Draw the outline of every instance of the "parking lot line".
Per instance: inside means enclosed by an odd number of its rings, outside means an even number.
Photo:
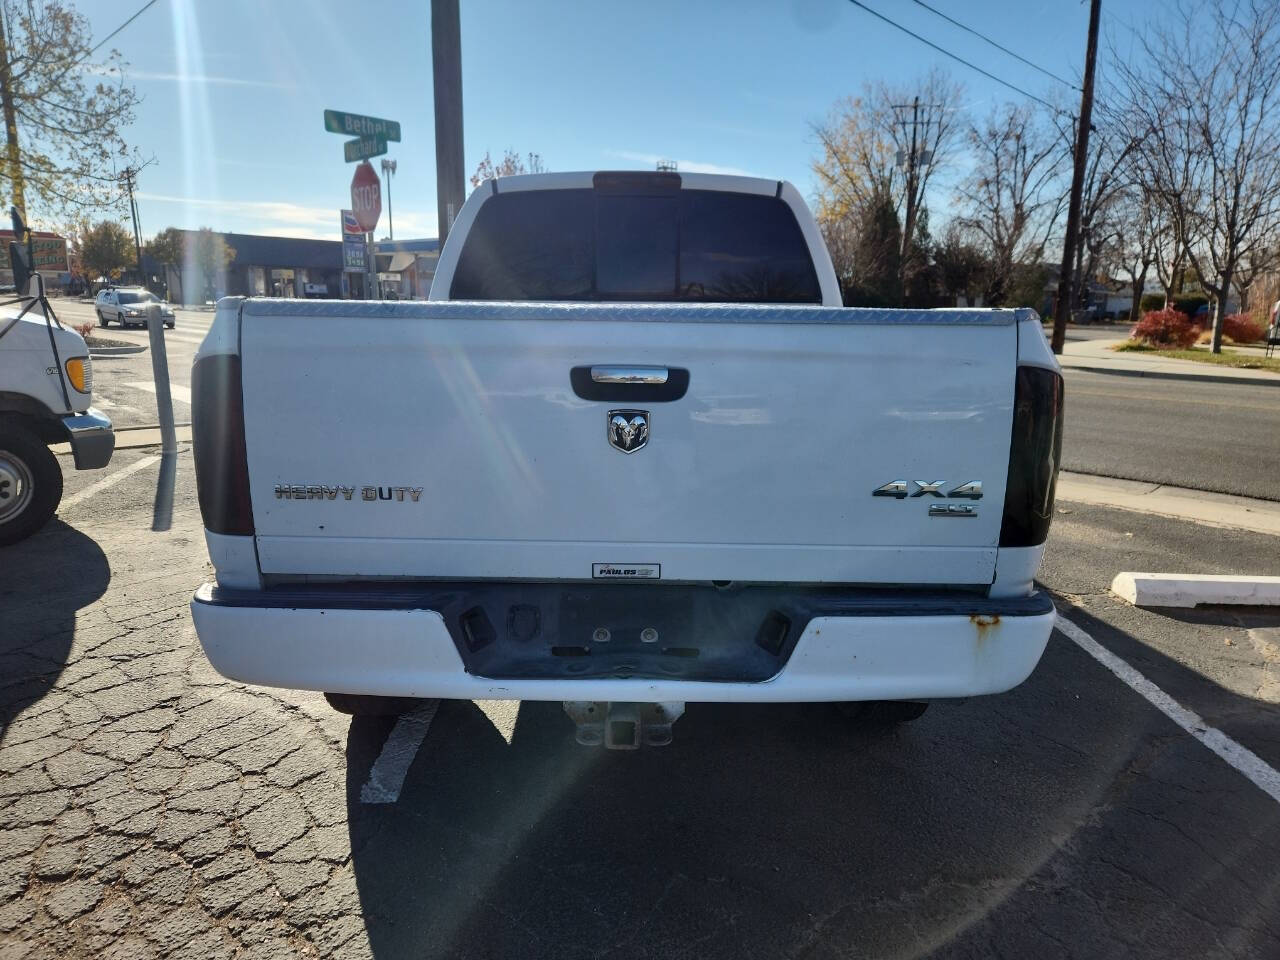
[[[109,474],[77,493],[63,499],[58,508],[58,513],[63,513],[79,503],[114,485],[127,477],[144,469],[157,462],[161,459],[157,454],[143,458],[121,469]]]
[[[388,804],[397,802],[402,787],[409,768],[427,732],[439,706],[439,699],[433,699],[414,711],[402,715],[397,721],[370,770],[368,778],[361,790],[360,801],[366,804]]]
[[[191,405],[191,392],[190,387],[171,382],[170,391],[173,399]],[[152,393],[156,393],[156,387],[153,381],[138,381],[136,382],[127,382],[123,385]]]
[[[1097,642],[1084,630],[1059,614],[1056,628],[1184,730],[1225,761],[1275,800],[1280,803],[1280,773],[1252,752],[1214,727],[1208,726],[1199,715],[1181,705],[1130,665]]]

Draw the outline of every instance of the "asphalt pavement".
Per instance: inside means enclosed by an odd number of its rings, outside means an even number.
[[[1239,383],[1206,383],[1065,370],[1066,408],[1062,466],[1071,471],[1178,486],[1263,499],[1280,500],[1280,388]]]
[[[343,718],[313,694],[250,688],[218,678],[201,655],[186,608],[192,589],[210,575],[186,449],[166,478],[152,451],[123,450],[106,472],[69,473],[66,506],[46,531],[5,552],[0,639],[0,955],[7,957],[525,957],[584,958],[1091,957],[1280,957],[1280,803],[1060,632],[1029,681],[1005,695],[934,704],[920,721],[889,733],[848,721],[828,705],[690,705],[669,747],[622,754],[579,746],[559,704],[443,702],[404,751],[400,721]],[[1280,762],[1280,615],[1247,611],[1136,612],[1106,593],[1118,569],[1190,568],[1205,572],[1249,572],[1274,565],[1275,538],[1118,511],[1061,504],[1042,577],[1064,616],[1272,773]],[[396,784],[389,797],[369,798],[375,770]],[[173,502],[171,522],[157,523],[158,502]]]

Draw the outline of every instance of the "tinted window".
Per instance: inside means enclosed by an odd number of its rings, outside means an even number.
[[[821,296],[809,251],[793,213],[782,200],[773,197],[706,191],[687,191],[681,194],[683,207],[679,270],[682,299],[715,302],[762,302],[791,303],[820,302]]]
[[[636,194],[604,192],[583,189],[497,194],[482,206],[462,251],[449,294],[452,299],[501,300],[598,300],[811,303],[821,302],[820,289],[805,240],[790,209],[780,198],[710,191]]]
[[[597,235],[596,292],[602,298],[671,300],[676,294],[679,212],[676,194],[662,196],[599,195],[596,202]]]
[[[493,196],[483,205],[467,237],[452,281],[451,298],[477,300],[588,300],[593,296],[594,197],[591,190],[517,192]]]
[[[156,299],[151,293],[138,293],[121,291],[118,295],[119,303],[143,303],[156,301]]]

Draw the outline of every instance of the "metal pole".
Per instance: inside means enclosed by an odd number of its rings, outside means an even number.
[[[438,206],[438,233],[440,244],[444,244],[453,219],[463,204],[465,177],[463,143],[463,121],[459,0],[432,0],[432,48]]]
[[[1091,6],[1080,113],[1075,141],[1074,166],[1062,260],[1055,299],[1054,322],[1051,346],[1054,354],[1061,354],[1065,341],[1065,331],[1072,307],[1071,295],[1073,264],[1078,237],[1083,186],[1086,170],[1094,91],[1094,78],[1100,10],[1100,0],[1091,0]]]
[[[177,451],[177,445],[162,315],[159,303],[148,303],[147,308],[147,323],[157,401],[157,409],[162,441],[162,455],[174,455]],[[125,176],[133,224],[139,281],[144,281],[141,259],[140,235],[138,228],[138,215],[133,195],[132,170],[125,170]]]
[[[386,186],[388,207],[389,229],[389,239],[394,241],[394,228],[393,213],[391,193],[391,181],[392,177],[396,171],[396,161],[384,158],[381,162],[381,168]]]

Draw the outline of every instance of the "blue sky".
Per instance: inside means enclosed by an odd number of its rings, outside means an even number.
[[[652,168],[657,157],[676,159],[681,170],[742,172],[789,179],[809,196],[814,145],[810,129],[839,97],[858,92],[866,81],[909,82],[939,63],[965,84],[970,109],[980,114],[1017,95],[945,58],[843,0],[512,2],[462,0],[465,153],[469,171],[487,151],[538,151],[550,170]],[[397,237],[436,235],[429,0],[161,0],[110,42],[130,62],[126,73],[144,99],[128,138],[156,162],[141,175],[140,211],[146,236],[170,225],[301,236],[335,237],[353,169],[342,161],[342,137],[323,131],[322,110],[329,107],[400,120],[404,139],[389,153],[400,165],[392,187]],[[1089,6],[1077,0],[928,0],[932,5],[1063,76],[1079,76]],[[1050,95],[1054,81],[986,46],[909,0],[863,0],[866,4],[1037,96]],[[1116,49],[1127,52],[1148,7],[1139,0],[1108,0],[1102,31]],[[142,0],[79,0],[98,38],[135,13]],[[386,196],[378,236],[386,234]],[[1105,40],[1101,70],[1112,53]]]

